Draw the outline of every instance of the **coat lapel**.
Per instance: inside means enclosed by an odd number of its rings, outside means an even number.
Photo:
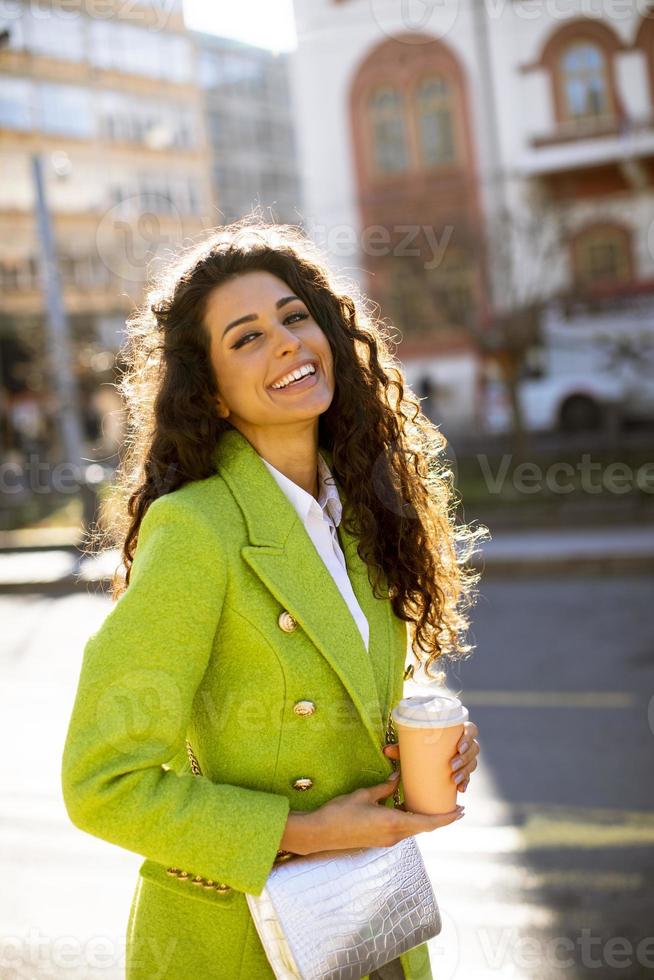
[[[388,620],[390,604],[375,599],[367,579],[367,568],[356,553],[356,539],[339,526],[339,535],[354,592],[370,624],[369,653],[346,603],[294,509],[246,438],[237,429],[229,429],[221,436],[215,451],[216,465],[244,514],[250,543],[242,547],[241,555],[270,591],[301,626],[340,678],[362,718],[377,750],[384,741],[385,723],[381,713],[391,692],[394,650],[389,648]],[[330,455],[322,451],[331,465]]]

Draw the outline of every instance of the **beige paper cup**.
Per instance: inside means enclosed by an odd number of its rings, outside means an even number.
[[[400,700],[391,713],[398,736],[400,751],[400,764],[406,809],[414,813],[437,814],[452,811],[457,804],[457,787],[452,778],[451,759],[456,753],[456,746],[463,732],[464,723],[468,721],[468,711],[457,697],[440,694],[411,696]]]

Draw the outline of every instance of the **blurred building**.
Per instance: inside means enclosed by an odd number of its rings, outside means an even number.
[[[297,223],[301,197],[297,160],[294,119],[288,73],[288,55],[211,34],[193,32],[199,51],[199,79],[204,93],[207,125],[212,152],[212,173],[216,198],[219,202],[219,219],[224,222],[236,220],[260,203],[265,216],[282,223]]]
[[[142,285],[152,262],[214,220],[209,154],[201,93],[197,81],[197,52],[183,22],[180,0],[126,4],[111,2],[95,5],[68,3],[10,5],[0,15],[0,155],[3,177],[0,188],[0,365],[6,416],[2,423],[5,448],[21,447],[8,416],[27,417],[25,402],[31,402],[30,433],[35,431],[33,404],[51,415],[55,410],[48,373],[31,157],[42,156],[47,198],[55,234],[63,296],[78,361],[75,366],[84,407],[86,435],[91,441],[100,435],[95,393],[99,383],[112,380],[113,354],[120,345],[125,316],[142,297]]]
[[[365,0],[296,0],[298,47],[292,62],[305,201],[305,224],[324,242],[336,265],[359,272],[362,285],[403,332],[399,351],[410,381],[427,396],[433,417],[449,430],[481,422],[480,389],[484,366],[477,339],[502,313],[565,296],[574,323],[574,310],[609,304],[618,319],[629,298],[654,292],[654,12],[635,5],[589,18],[583,0],[574,0],[560,9],[517,2],[493,6],[470,0],[448,0],[436,5],[390,4]]]

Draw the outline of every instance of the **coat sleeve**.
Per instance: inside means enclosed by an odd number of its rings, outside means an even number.
[[[210,658],[226,590],[226,571],[215,529],[183,501],[167,495],[152,502],[141,523],[129,586],[116,602],[97,631],[87,641],[62,756],[61,779],[64,802],[71,821],[77,828],[162,864],[187,870],[246,892],[260,894],[280,846],[291,804],[285,796],[228,784],[213,783],[209,778],[162,767],[184,749],[195,695]]]

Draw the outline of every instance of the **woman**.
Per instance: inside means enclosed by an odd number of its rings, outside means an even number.
[[[446,441],[421,413],[393,361],[381,325],[334,282],[316,249],[293,228],[245,221],[214,235],[163,277],[128,324],[127,369],[121,383],[129,412],[128,450],[118,482],[112,522],[123,546],[124,580],[114,577],[115,604],[86,647],[62,762],[62,783],[67,811],[77,827],[144,856],[127,925],[127,980],[207,978],[261,980],[273,977],[243,893],[259,894],[276,859],[325,849],[384,845],[452,823],[459,811],[433,817],[406,812],[388,775],[400,749],[385,745],[390,708],[401,698],[409,627],[414,655],[428,673],[438,657],[464,655],[462,602],[470,601],[476,575],[463,567],[456,543],[471,544],[478,533],[453,525],[451,474],[437,464]],[[378,978],[432,978],[425,943],[380,970]],[[477,764],[477,727],[468,722],[459,750],[461,791]]]

